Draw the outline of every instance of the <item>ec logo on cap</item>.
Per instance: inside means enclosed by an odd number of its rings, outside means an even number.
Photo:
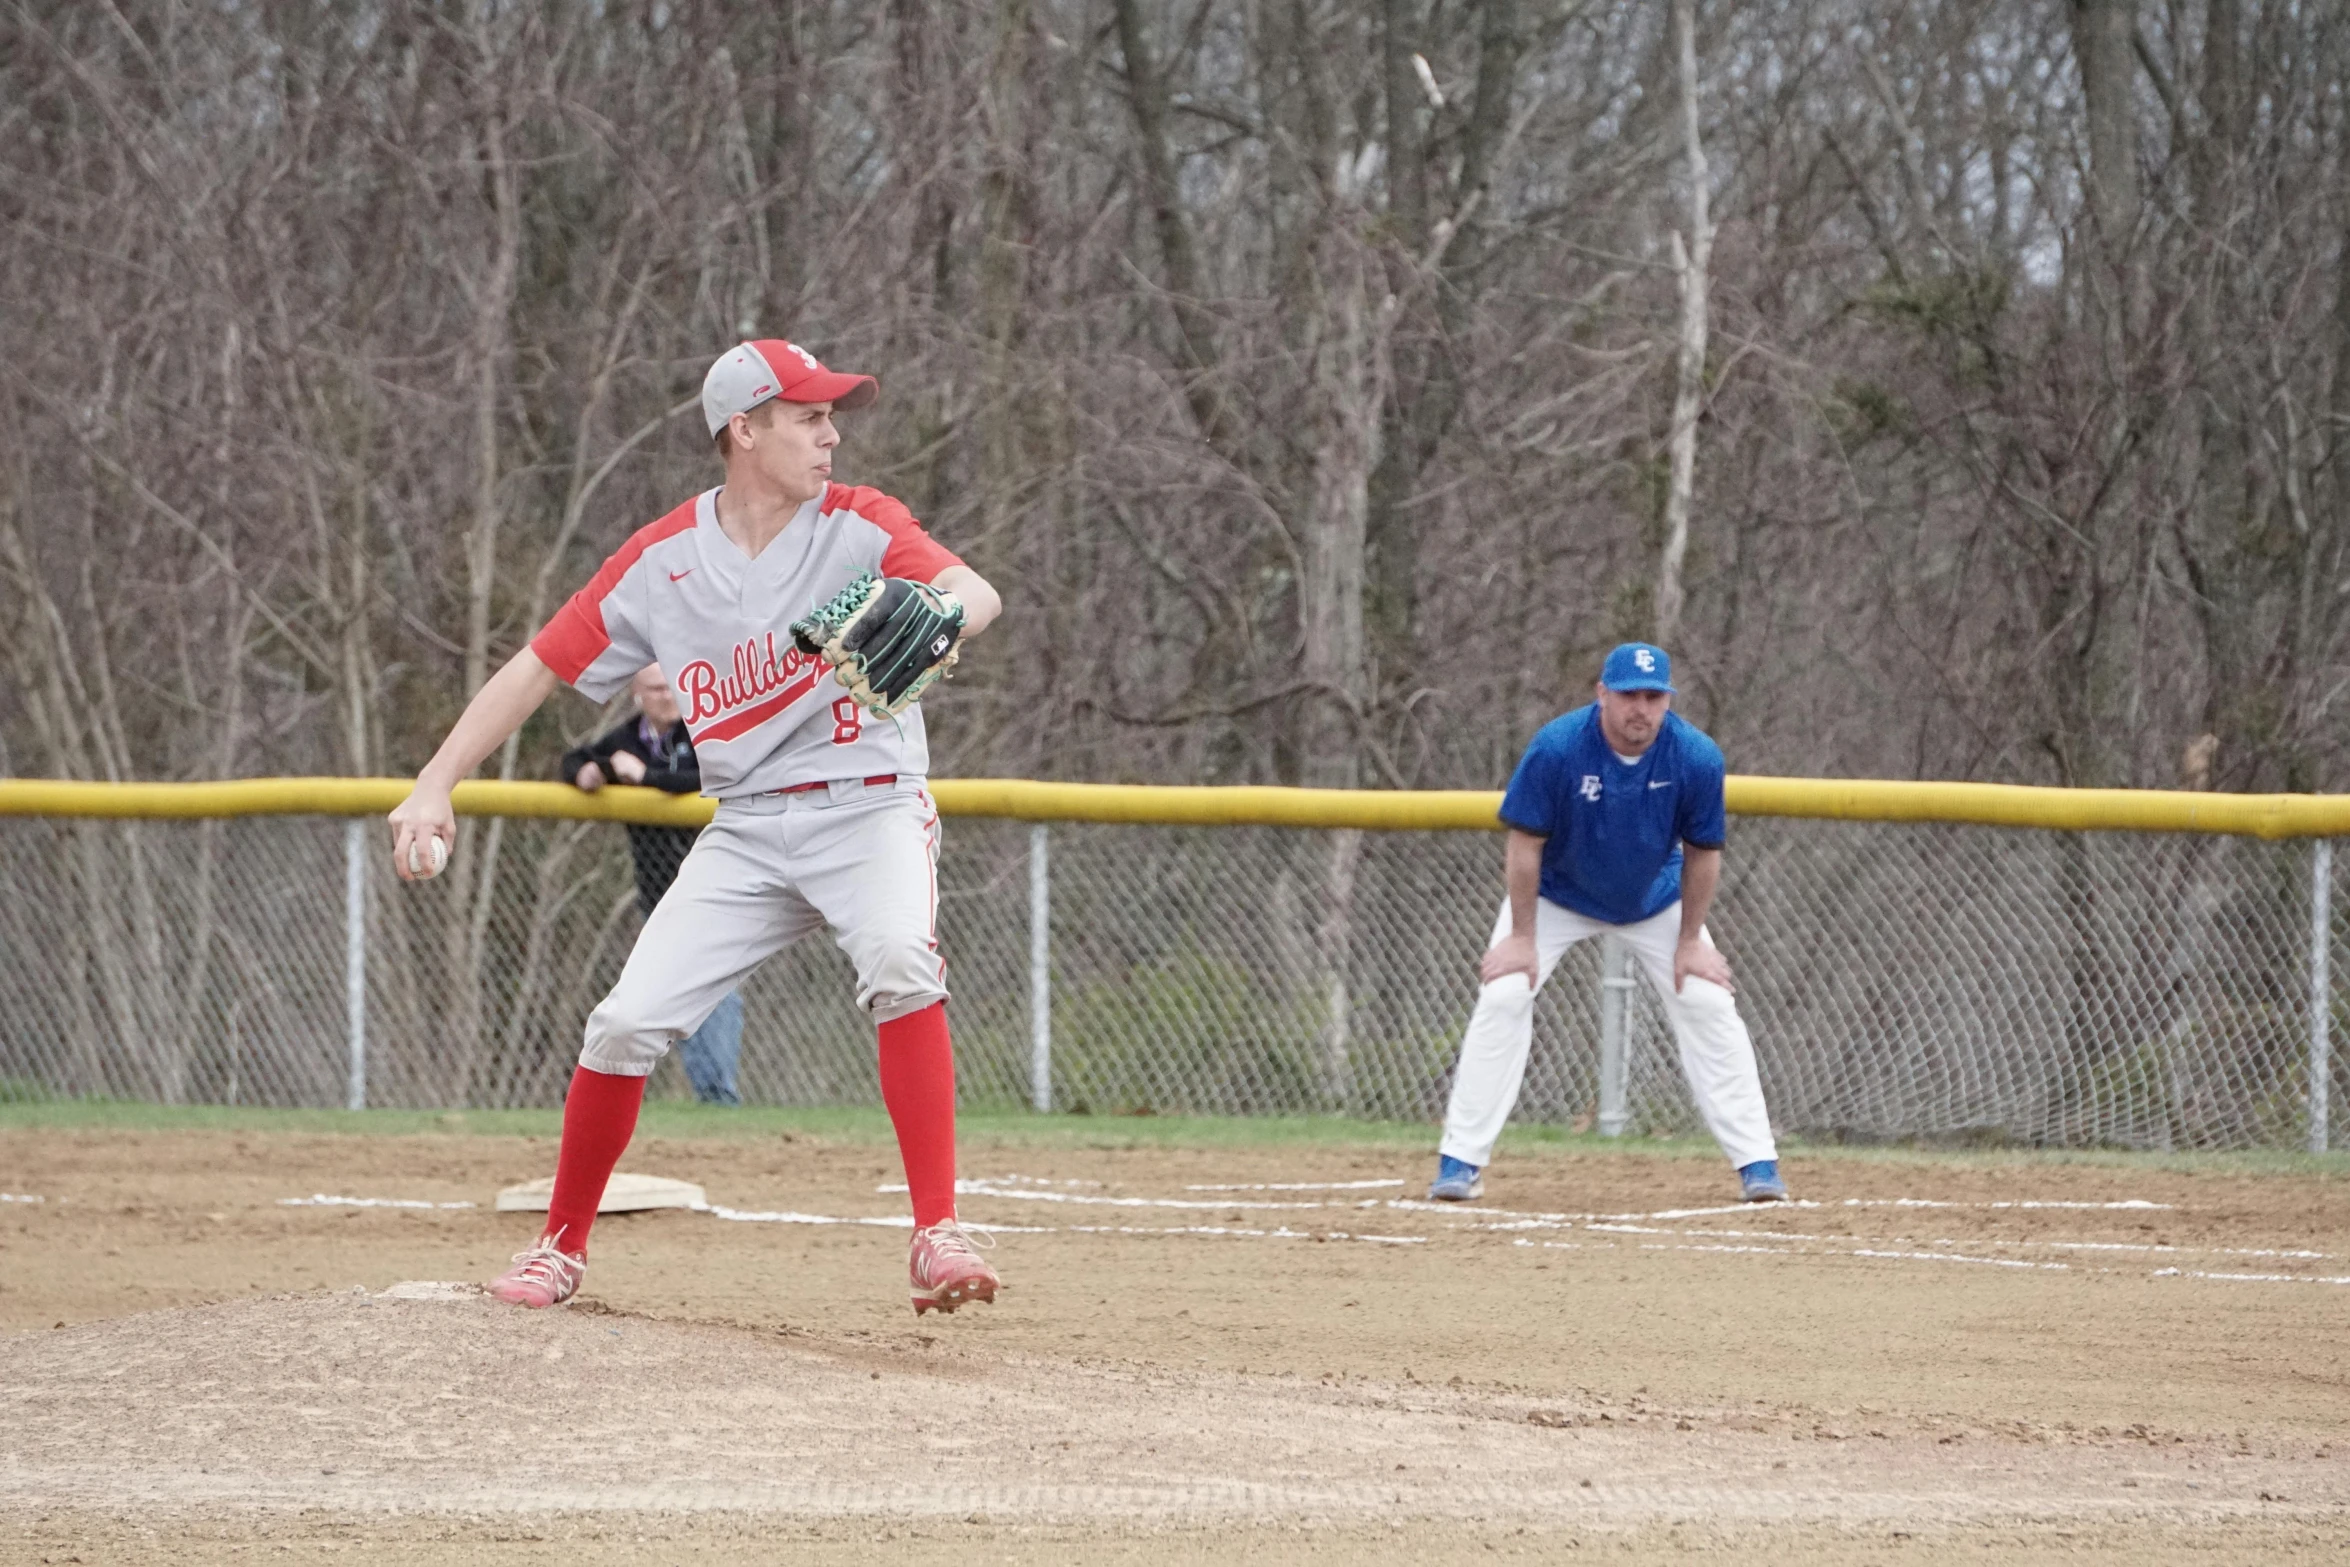
[[[1634,642],[1617,645],[1606,657],[1601,674],[1601,685],[1618,692],[1649,691],[1672,692],[1670,659],[1663,650],[1652,645]]]

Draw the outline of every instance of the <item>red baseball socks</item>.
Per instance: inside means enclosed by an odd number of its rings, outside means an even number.
[[[917,1228],[927,1228],[955,1216],[955,1084],[950,1035],[942,1002],[879,1025],[879,1073],[883,1097],[897,1134]],[[556,1175],[545,1232],[563,1251],[582,1257],[608,1180],[634,1134],[647,1079],[577,1067],[566,1102]]]
[[[606,1185],[637,1124],[647,1078],[607,1074],[581,1066],[577,1068],[565,1103],[557,1170],[544,1234],[564,1251],[582,1257]]]
[[[955,1217],[955,1084],[950,1035],[942,1001],[916,1012],[878,1025],[880,1089],[895,1129],[906,1173],[916,1229],[924,1229]]]

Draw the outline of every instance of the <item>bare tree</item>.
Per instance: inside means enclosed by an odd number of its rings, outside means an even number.
[[[1655,640],[1661,644],[1677,640],[1684,601],[1683,568],[1687,550],[1693,496],[1698,424],[1705,394],[1709,281],[1713,242],[1708,186],[1710,176],[1702,143],[1694,0],[1673,0],[1673,12],[1684,145],[1688,233],[1686,245],[1679,229],[1670,230],[1669,245],[1681,306],[1675,356],[1675,386],[1668,446],[1670,466],[1665,507],[1665,537],[1657,575]]]
[[[627,532],[714,478],[691,402],[709,357],[744,331],[788,333],[884,379],[884,401],[850,425],[843,475],[886,486],[1008,590],[1014,612],[932,713],[940,771],[1381,786],[1497,784],[1530,729],[1576,699],[1611,641],[1671,637],[1690,708],[1746,770],[2164,784],[2204,733],[2215,788],[2341,787],[2350,683],[2350,151],[2338,103],[2350,42],[2331,9],[2258,0],[1723,3],[1055,0],[549,10],[392,0],[358,21],[332,7],[26,4],[0,11],[0,669],[0,756],[12,770],[99,778],[411,769],[476,685]],[[452,1031],[477,1083],[501,1082],[526,1044],[532,922],[606,912],[505,839],[380,923],[415,952],[408,1017]],[[153,834],[88,911],[89,1029],[180,1010],[234,954],[194,942]],[[1345,849],[1296,875],[1299,987],[1318,998],[1329,1081],[1345,1078]],[[596,714],[555,704],[498,761],[530,777]],[[134,995],[156,957],[178,991]]]

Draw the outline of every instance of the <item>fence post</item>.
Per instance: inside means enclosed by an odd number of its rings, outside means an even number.
[[[2331,984],[2330,977],[2332,840],[2320,837],[2314,841],[2312,862],[2308,1120],[2308,1148],[2311,1153],[2326,1153],[2329,1141],[2330,1037]]]
[[[1031,827],[1029,851],[1029,875],[1031,1054],[1031,1088],[1033,1108],[1040,1113],[1051,1111],[1050,898],[1048,860],[1048,827],[1042,822]]]
[[[366,941],[366,821],[356,817],[347,820],[345,836],[346,866],[346,995],[348,1058],[347,1108],[354,1110],[366,1109],[366,1041],[365,1037]]]
[[[1598,1130],[1603,1137],[1620,1137],[1629,1123],[1627,1045],[1628,1021],[1628,994],[1633,984],[1629,947],[1613,934],[1602,937],[1599,1093]]]

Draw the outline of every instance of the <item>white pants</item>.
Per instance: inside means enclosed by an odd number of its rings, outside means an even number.
[[[1612,933],[1625,941],[1660,998],[1676,1038],[1681,1065],[1701,1116],[1734,1167],[1777,1158],[1750,1037],[1728,990],[1692,976],[1676,994],[1672,974],[1682,915],[1679,901],[1648,920],[1612,926],[1544,900],[1537,900],[1535,936],[1539,976],[1531,987],[1521,973],[1484,985],[1463,1041],[1439,1151],[1469,1164],[1485,1166],[1520,1092],[1531,1047],[1534,997],[1569,947],[1587,938]],[[1492,941],[1497,946],[1511,931],[1506,899]]]
[[[944,963],[935,935],[938,811],[918,778],[874,786],[851,780],[804,793],[723,801],[683,862],[674,882],[649,917],[616,985],[589,1017],[580,1064],[607,1075],[648,1076],[673,1043],[692,1033],[761,961],[825,924],[856,968],[859,1005],[879,1024],[945,1000]]]

